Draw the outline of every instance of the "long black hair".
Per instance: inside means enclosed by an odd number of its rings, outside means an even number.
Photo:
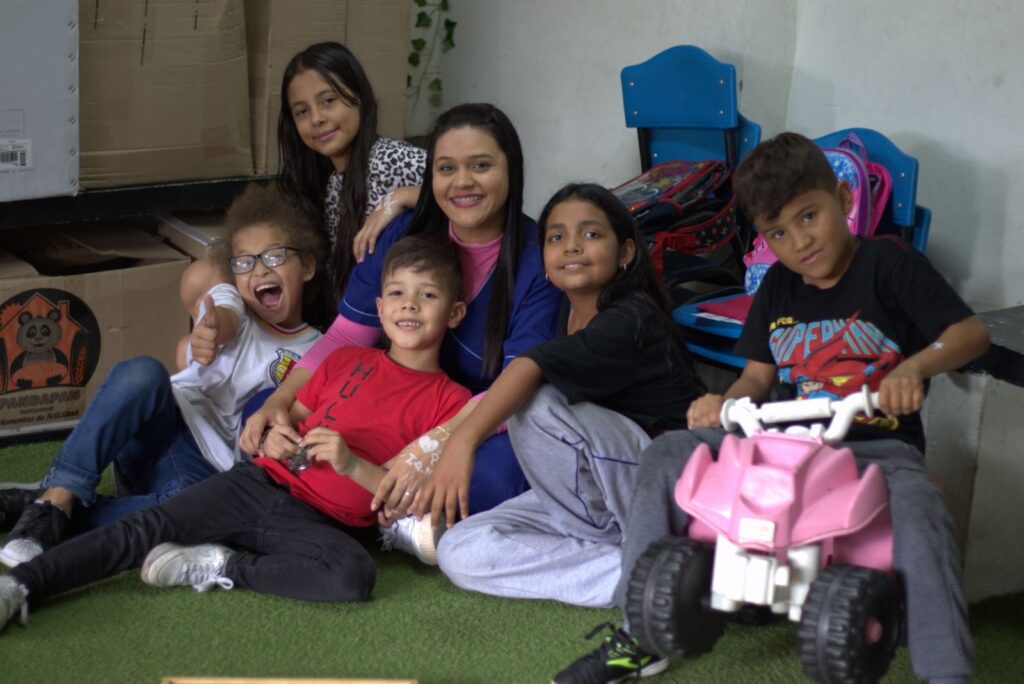
[[[294,77],[308,70],[316,71],[349,106],[358,106],[360,121],[357,133],[352,142],[340,198],[339,223],[330,256],[331,287],[338,299],[353,264],[352,243],[367,209],[367,180],[370,151],[377,138],[377,105],[371,85],[362,67],[350,50],[335,41],[313,44],[293,57],[284,70],[281,88],[281,108],[278,120],[278,144],[280,160],[279,184],[283,190],[294,197],[305,209],[318,218],[326,233],[324,202],[325,189],[329,178],[335,169],[329,159],[306,146],[296,129],[288,100],[288,87]]]
[[[616,196],[604,187],[591,183],[570,183],[559,189],[549,200],[542,211],[538,224],[538,242],[543,246],[546,227],[551,213],[558,204],[574,199],[584,201],[593,205],[605,214],[620,246],[631,239],[636,247],[634,257],[624,268],[617,269],[614,278],[598,293],[597,310],[602,311],[616,303],[630,311],[641,321],[652,306],[671,339],[674,343],[671,358],[675,360],[688,359],[682,332],[671,317],[672,305],[655,272],[645,240],[628,210]],[[649,306],[644,307],[640,300],[647,302]]]
[[[454,129],[471,128],[485,131],[491,135],[507,158],[508,194],[505,206],[504,228],[498,260],[493,277],[493,286],[488,310],[484,343],[483,375],[493,377],[501,371],[503,356],[503,344],[506,338],[515,285],[515,276],[526,239],[526,226],[528,219],[522,213],[524,178],[524,166],[521,145],[514,126],[503,112],[491,104],[474,103],[459,105],[440,115],[429,135],[423,185],[412,219],[410,234],[447,234],[449,220],[440,207],[432,191],[434,161],[437,141],[444,134]]]

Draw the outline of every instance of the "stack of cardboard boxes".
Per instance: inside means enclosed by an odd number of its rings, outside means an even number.
[[[76,194],[81,190],[269,174],[277,171],[276,130],[283,68],[294,53],[315,42],[333,40],[347,44],[361,61],[377,93],[381,134],[402,137],[410,0],[106,0],[101,2],[8,0],[0,30],[0,202]],[[149,221],[180,253],[135,224],[92,224],[0,233],[0,436],[42,424],[74,420],[114,362],[140,353],[155,356],[170,366],[176,340],[188,330],[188,317],[178,300],[178,283],[189,257],[201,255],[223,235],[217,216],[184,214]]]

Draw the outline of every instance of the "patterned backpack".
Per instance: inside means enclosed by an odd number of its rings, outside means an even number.
[[[665,249],[697,255],[712,251],[729,241],[737,229],[737,214],[730,181],[731,176],[724,162],[711,160],[698,161],[670,161],[659,164],[612,190],[628,209],[649,243],[652,259],[658,272],[662,272]]]

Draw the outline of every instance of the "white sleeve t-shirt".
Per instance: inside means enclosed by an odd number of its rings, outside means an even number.
[[[213,362],[207,366],[192,362],[191,347],[188,351],[189,366],[171,377],[172,389],[182,415],[205,458],[220,471],[228,470],[237,459],[237,442],[240,431],[241,414],[246,403],[253,395],[264,389],[277,387],[305,352],[320,336],[320,332],[305,324],[291,330],[261,324],[245,304],[236,288],[229,284],[220,284],[209,290],[216,306],[228,308],[239,318],[239,328],[233,340],[221,348]],[[200,320],[205,313],[201,305]]]

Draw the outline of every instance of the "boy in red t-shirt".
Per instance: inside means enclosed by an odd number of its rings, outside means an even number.
[[[458,256],[449,241],[409,236],[390,248],[383,270],[382,295],[376,300],[382,327],[390,341],[390,349],[340,349],[325,361],[298,395],[291,411],[292,425],[277,425],[268,431],[258,458],[207,479],[161,504],[75,538],[44,553],[0,578],[0,628],[19,611],[26,617],[27,605],[142,564],[142,581],[160,587],[190,585],[199,590],[243,586],[262,593],[314,601],[349,601],[366,599],[375,583],[375,566],[361,541],[374,536],[376,516],[370,509],[371,496],[383,474],[382,467],[408,443],[455,414],[470,397],[470,392],[446,377],[439,367],[439,350],[446,331],[461,322],[466,306],[457,299],[460,288]]]

